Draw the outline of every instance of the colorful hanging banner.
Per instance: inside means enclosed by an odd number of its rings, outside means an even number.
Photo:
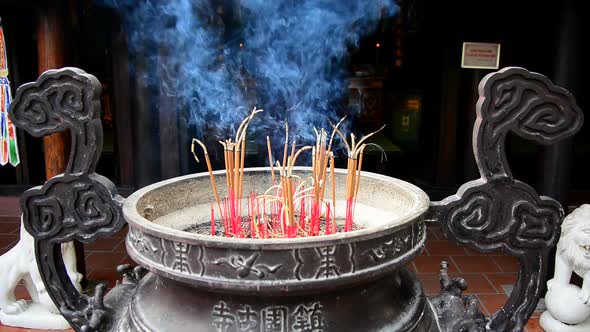
[[[17,166],[20,162],[18,151],[18,146],[16,136],[15,128],[14,126],[8,117],[8,112],[11,101],[11,96],[10,83],[8,79],[8,65],[6,47],[2,24],[0,18],[0,164],[5,166],[8,162],[13,166]]]

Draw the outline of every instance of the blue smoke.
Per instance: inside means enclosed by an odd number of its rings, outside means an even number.
[[[129,46],[132,54],[145,59],[145,65],[157,67],[160,74],[155,78],[150,75],[142,77],[144,82],[161,93],[178,99],[189,111],[189,123],[195,125],[200,135],[205,123],[214,123],[219,127],[235,127],[255,105],[266,110],[254,125],[279,130],[286,119],[302,138],[310,138],[313,127],[328,127],[327,121],[337,121],[337,110],[342,109],[341,99],[346,92],[346,60],[349,48],[357,46],[360,38],[374,30],[381,18],[393,15],[397,8],[392,0],[244,0],[224,1],[202,0],[96,0],[103,4],[116,9],[124,21],[129,35]]]

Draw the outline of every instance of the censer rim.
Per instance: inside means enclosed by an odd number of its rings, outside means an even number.
[[[313,247],[328,243],[346,243],[378,237],[419,220],[425,215],[430,205],[430,200],[427,194],[419,187],[409,182],[396,178],[372,172],[362,171],[360,175],[364,178],[370,178],[378,181],[389,182],[399,188],[403,188],[404,192],[411,197],[412,204],[407,208],[408,212],[396,220],[385,224],[346,232],[339,232],[334,234],[291,238],[256,239],[248,238],[234,238],[215,236],[204,234],[190,233],[155,223],[140,215],[137,206],[141,198],[150,192],[175,183],[193,179],[209,177],[209,173],[205,172],[191,174],[172,178],[157,182],[137,190],[126,199],[123,208],[123,213],[130,226],[145,232],[165,239],[178,240],[188,243],[216,247],[228,247],[250,249],[280,250],[288,248],[296,248]],[[270,172],[270,167],[252,167],[243,169],[245,173],[262,172]],[[294,171],[309,171],[312,167],[302,166],[296,166]],[[337,174],[346,174],[347,169],[335,168]],[[220,175],[226,174],[225,170],[216,170],[213,174]]]

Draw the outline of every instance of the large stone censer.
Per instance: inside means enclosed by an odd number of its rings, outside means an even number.
[[[99,118],[101,88],[95,77],[75,68],[45,71],[37,81],[19,87],[9,116],[17,126],[37,137],[68,129],[72,138],[71,156],[65,172],[26,192],[21,199],[25,227],[34,236],[37,262],[49,294],[76,331],[486,331],[521,331],[535,308],[544,285],[549,252],[558,238],[563,209],[555,200],[539,196],[530,186],[513,179],[504,152],[504,141],[508,131],[541,144],[551,144],[575,134],[582,125],[583,116],[571,94],[553,84],[544,76],[518,68],[507,68],[487,76],[480,82],[473,146],[481,178],[464,184],[457,193],[440,202],[431,202],[422,190],[404,181],[371,173],[363,173],[356,221],[363,227],[352,232],[293,239],[240,239],[191,233],[183,230],[206,222],[212,197],[207,174],[189,175],[160,182],[141,189],[126,199],[118,195],[112,182],[94,172],[102,146],[102,130]],[[404,264],[420,253],[426,240],[425,222],[439,223],[449,240],[483,252],[501,249],[519,259],[520,267],[517,284],[504,307],[488,318],[479,312],[477,299],[461,295],[467,286],[463,279],[448,277],[445,264],[441,264],[441,291],[438,297],[427,298],[415,276]],[[126,222],[130,225],[126,241],[128,254],[140,265],[136,269],[124,265],[116,269],[123,275],[123,281],[106,294],[101,284],[92,295],[80,294],[69,282],[61,255],[60,243],[77,240],[87,243],[119,231]],[[244,185],[248,190],[263,192],[270,184],[268,169],[256,168],[245,171]],[[336,171],[337,183],[344,181],[344,171]],[[297,171],[306,174],[306,167]]]

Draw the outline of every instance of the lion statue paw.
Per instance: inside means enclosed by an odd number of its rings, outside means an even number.
[[[34,251],[34,240],[21,223],[20,239],[16,245],[6,253],[0,256],[0,322],[4,325],[40,329],[69,329],[69,325],[59,312],[46,290],[38,269]],[[76,269],[76,258],[73,243],[62,244],[62,254],[67,272],[75,288],[79,291],[81,290],[80,282],[83,276]],[[24,286],[31,297],[31,301],[15,298],[15,289],[20,281],[24,281]]]
[[[554,278],[547,282],[547,292],[545,299],[547,311],[542,314],[540,321],[541,326],[547,332],[567,332],[590,331],[590,205],[586,204],[575,210],[565,218],[561,227],[561,236],[557,246]],[[570,283],[573,272],[584,279],[581,288]]]
[[[28,302],[25,300],[20,299],[6,306],[3,310],[7,315],[16,315],[25,311],[28,307]]]

